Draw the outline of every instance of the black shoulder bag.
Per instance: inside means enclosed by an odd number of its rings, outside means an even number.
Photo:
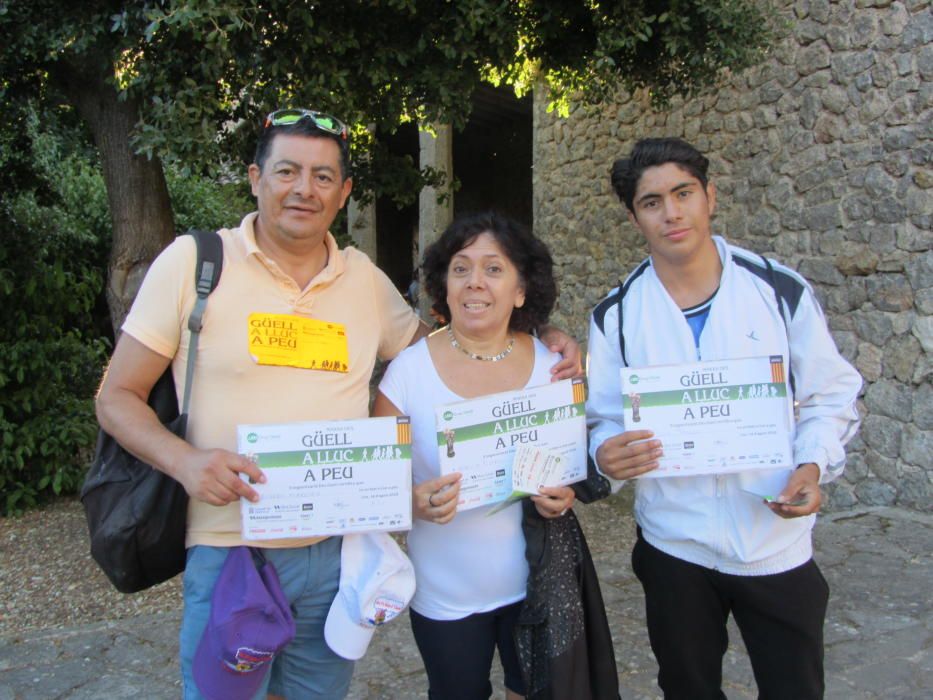
[[[90,534],[91,554],[115,587],[123,593],[136,592],[165,581],[184,570],[186,561],[185,542],[188,497],[182,485],[171,477],[141,461],[127,451],[111,436],[100,429],[94,457],[82,488],[80,497],[85,509]],[[192,230],[198,249],[195,276],[197,299],[188,321],[190,333],[184,400],[180,415],[171,365],[167,369],[150,391],[148,403],[168,430],[184,439],[199,335],[208,296],[219,282],[223,259],[223,242],[215,232]]]

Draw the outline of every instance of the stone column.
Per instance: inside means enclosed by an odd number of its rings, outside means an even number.
[[[453,194],[448,187],[453,177],[452,146],[453,130],[448,124],[432,125],[433,134],[424,130],[419,130],[420,156],[419,164],[421,168],[430,167],[446,175],[445,183],[441,188],[427,187],[423,188],[419,196],[419,224],[418,237],[419,253],[422,257],[426,248],[437,239],[453,218]],[[419,307],[423,318],[428,319],[430,303],[425,294],[421,294]]]
[[[351,197],[347,205],[348,231],[356,247],[367,255],[375,263],[377,259],[377,248],[376,209],[374,201],[362,206],[356,199]]]

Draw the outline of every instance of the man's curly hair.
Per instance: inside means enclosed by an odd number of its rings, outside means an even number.
[[[509,326],[514,331],[533,332],[547,323],[557,297],[557,287],[553,274],[553,261],[546,245],[521,224],[500,214],[490,211],[461,217],[450,224],[438,240],[431,244],[425,252],[422,268],[422,279],[435,309],[449,320],[450,310],[447,301],[447,275],[450,262],[454,255],[471,244],[481,233],[489,233],[499,244],[510,261],[516,266],[525,294],[525,302],[522,307],[513,309]]]

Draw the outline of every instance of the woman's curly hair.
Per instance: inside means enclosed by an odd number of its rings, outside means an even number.
[[[557,298],[557,287],[553,274],[553,261],[546,245],[521,224],[500,214],[491,211],[460,217],[451,223],[438,240],[431,244],[425,252],[422,268],[422,279],[435,309],[449,320],[450,310],[447,301],[447,275],[450,262],[454,255],[471,244],[481,233],[489,233],[501,247],[508,258],[516,267],[525,293],[525,302],[522,307],[513,309],[509,325],[510,329],[523,332],[532,332],[546,324]]]

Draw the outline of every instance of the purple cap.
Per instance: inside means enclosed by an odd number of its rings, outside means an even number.
[[[212,596],[210,617],[194,658],[193,673],[196,684],[204,696],[210,700],[250,700],[257,692],[265,679],[275,655],[295,637],[295,624],[275,570],[270,562],[257,571],[249,547],[231,547],[215,586]]]

